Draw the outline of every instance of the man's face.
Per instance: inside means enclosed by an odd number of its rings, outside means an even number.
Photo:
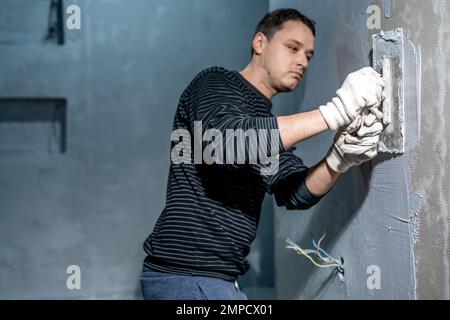
[[[275,33],[270,41],[265,41],[265,45],[261,51],[262,65],[267,74],[268,84],[278,92],[289,92],[294,90],[301,82],[304,76],[314,52],[315,39],[310,29],[303,23],[299,21],[288,21],[283,24],[282,29]]]

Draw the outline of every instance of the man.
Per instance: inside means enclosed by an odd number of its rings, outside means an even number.
[[[272,97],[281,92],[291,92],[300,85],[314,53],[315,30],[313,22],[295,9],[280,9],[266,15],[259,24],[252,42],[252,59],[246,68],[239,72],[214,67],[200,72],[182,94],[174,120],[174,131],[188,132],[193,139],[188,136],[172,141],[172,156],[167,189],[166,205],[152,233],[144,243],[146,257],[141,281],[144,299],[246,299],[235,280],[249,270],[249,264],[245,258],[255,237],[262,203],[265,193],[274,194],[277,205],[293,210],[306,209],[316,204],[335,184],[339,176],[349,168],[376,157],[379,135],[383,130],[378,109],[383,98],[383,85],[380,75],[370,68],[364,68],[348,76],[334,98],[327,104],[313,111],[286,116],[274,117],[270,111]],[[330,150],[324,159],[311,168],[306,167],[300,158],[293,153],[293,145],[329,129],[340,129]],[[263,162],[258,144],[241,142],[240,148],[228,143],[232,139],[226,133],[240,131],[262,132],[257,141],[265,141],[271,152],[271,162],[277,161],[276,169],[270,172],[264,171],[270,161]],[[221,147],[212,158],[219,161],[206,163],[195,158],[190,151],[199,151],[199,141],[204,156],[205,136],[208,130],[215,130],[215,139],[206,139]],[[245,157],[245,164],[224,162],[222,155],[237,152]],[[182,139],[186,148],[181,152],[177,147]],[[220,133],[225,137],[225,144],[221,139]]]

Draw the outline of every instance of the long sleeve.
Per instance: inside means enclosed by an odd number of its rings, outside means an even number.
[[[305,182],[309,167],[305,166],[300,158],[293,153],[294,147],[288,151],[284,152],[280,155],[280,160],[278,172],[275,175],[268,177],[268,194],[274,194],[276,202],[278,206],[284,206],[289,210],[305,210],[310,208],[319,202],[324,197],[313,195],[308,189]]]
[[[202,77],[189,88],[190,101],[187,101],[190,126],[195,139],[206,138],[207,141],[202,141],[202,151],[209,145],[222,151],[222,163],[233,165],[238,164],[259,163],[261,148],[273,151],[274,157],[284,150],[279,133],[276,117],[272,116],[255,116],[251,106],[244,98],[239,87],[221,74],[212,72]],[[220,135],[221,139],[216,140]]]
[[[268,163],[261,162],[261,148],[265,156],[276,157],[277,165],[272,167],[264,177],[267,187],[266,192],[274,194],[277,205],[284,206],[290,210],[305,210],[318,203],[322,197],[315,196],[306,188],[305,179],[309,168],[303,164],[302,160],[293,153],[294,148],[288,151],[284,149],[279,132],[276,117],[269,113],[265,116],[256,116],[251,104],[247,102],[241,94],[242,90],[221,74],[212,72],[205,75],[191,87],[189,92],[191,99],[190,127],[194,129],[201,122],[200,132],[203,138],[207,130],[214,129],[221,138],[222,144],[219,149],[223,152],[221,159],[223,159],[214,165],[223,165],[228,170],[236,169],[241,164],[251,164],[254,170],[261,173]],[[240,137],[242,143],[229,144],[230,139],[227,135],[228,131],[236,133],[240,130],[247,133],[253,131],[257,138],[251,141],[251,135],[244,137]],[[218,147],[216,139],[213,141],[203,141],[202,151],[210,145]],[[234,156],[230,162],[230,151]],[[261,144],[261,138],[265,140],[265,144]]]
[[[218,129],[220,138],[229,130],[275,130],[274,141],[280,140],[276,119],[271,112],[271,102],[255,90],[236,72],[216,67],[212,67],[200,73],[184,91],[180,99],[174,119],[173,128],[176,133],[171,136],[171,161],[167,185],[166,203],[152,233],[148,236],[144,244],[144,249],[147,254],[145,265],[151,269],[169,273],[216,277],[226,280],[234,281],[249,270],[250,264],[246,258],[250,252],[260,219],[262,203],[267,192],[274,193],[278,204],[291,209],[307,208],[317,201],[308,191],[303,183],[308,169],[301,160],[291,152],[284,152],[281,142],[275,152],[279,155],[272,158],[274,171],[266,175],[260,170],[272,166],[263,162],[244,164],[219,164],[197,163],[192,155],[195,148],[192,138],[197,120],[202,122],[200,134],[205,134],[208,129]],[[247,153],[255,155],[256,143],[249,143]]]

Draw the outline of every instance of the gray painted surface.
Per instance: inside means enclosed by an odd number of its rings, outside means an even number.
[[[68,149],[66,154],[52,153],[1,153],[0,158],[0,298],[140,298],[138,278],[143,257],[142,242],[151,230],[163,207],[169,162],[169,145],[173,114],[182,91],[197,72],[213,64],[233,69],[245,67],[250,53],[250,40],[257,22],[267,12],[268,2],[257,0],[242,1],[202,0],[179,1],[116,0],[70,1],[81,6],[82,30],[66,31],[66,46],[41,42],[45,35],[49,1],[7,0],[0,4],[0,97],[62,97],[68,100]],[[256,242],[252,262],[264,265],[264,270],[248,275],[247,285],[268,285],[274,280],[271,253],[258,253],[259,248],[271,248],[271,241]],[[73,264],[81,267],[81,290],[66,290],[66,267]],[[266,215],[270,219],[260,233],[271,235],[271,204]]]
[[[276,287],[279,298],[298,299],[371,299],[392,298],[415,299],[414,264],[409,220],[414,198],[410,197],[409,176],[411,165],[408,154],[394,159],[380,156],[376,161],[351,170],[342,177],[335,188],[315,207],[305,212],[287,212],[282,208],[276,208],[275,235]],[[369,32],[366,26],[366,10],[372,1],[304,1],[300,3],[293,1],[272,0],[270,9],[291,6],[301,10],[317,22],[316,53],[303,86],[294,98],[280,97],[277,110],[281,113],[289,113],[313,109],[325,103],[334,96],[347,74],[369,64],[370,41]],[[287,237],[305,248],[311,248],[311,238],[319,239],[323,232],[327,232],[323,246],[336,257],[344,257],[345,281],[341,281],[334,270],[316,268],[303,257],[283,248]],[[296,153],[311,166],[323,158],[331,144],[333,133],[327,133],[300,144]],[[367,286],[367,267],[378,266],[381,272],[381,290],[369,290]],[[391,17],[395,15],[395,10],[391,10]]]
[[[443,0],[424,1],[412,0],[396,0],[391,2],[391,18],[383,20],[383,25],[386,30],[401,26],[411,30],[412,41],[421,47],[422,53],[422,101],[420,143],[413,151],[411,164],[412,172],[412,183],[413,191],[420,195],[421,205],[416,210],[420,218],[419,230],[420,234],[414,250],[416,262],[417,292],[417,299],[450,299],[450,271],[449,262],[450,250],[448,245],[449,207],[450,166],[447,148],[450,143],[449,119],[448,107],[450,103],[449,89],[450,85],[450,2]]]

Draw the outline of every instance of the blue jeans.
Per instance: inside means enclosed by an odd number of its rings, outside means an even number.
[[[240,291],[237,282],[228,281],[217,278],[198,276],[192,276],[180,275],[144,270],[141,276],[141,283],[144,300],[248,300],[246,294]]]

